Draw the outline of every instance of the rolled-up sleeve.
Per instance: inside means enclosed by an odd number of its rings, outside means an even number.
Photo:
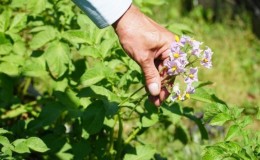
[[[99,28],[103,28],[108,26],[112,24],[120,18],[127,10],[130,6],[132,2],[132,0],[73,0],[74,3],[91,19]]]

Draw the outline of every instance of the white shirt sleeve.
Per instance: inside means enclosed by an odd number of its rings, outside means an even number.
[[[88,15],[88,16],[99,28],[103,28],[114,23],[117,20],[125,13],[130,6],[132,2],[132,0],[73,0],[73,1],[84,13]]]

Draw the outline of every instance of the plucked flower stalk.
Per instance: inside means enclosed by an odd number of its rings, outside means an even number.
[[[183,101],[190,98],[190,95],[195,93],[194,82],[199,82],[198,75],[198,71],[201,66],[210,69],[212,66],[212,57],[213,53],[211,49],[206,46],[204,50],[202,47],[203,43],[193,39],[191,37],[183,35],[179,38],[177,35],[175,38],[175,40],[171,45],[169,56],[169,58],[164,64],[168,79],[172,79],[175,81],[177,77],[182,77],[184,86],[181,87],[186,89],[182,92],[178,83],[174,82],[174,84],[171,88],[172,92],[171,100],[174,101],[179,100]],[[199,61],[201,63],[195,63]]]

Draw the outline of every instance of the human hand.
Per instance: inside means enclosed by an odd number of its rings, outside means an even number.
[[[144,74],[146,82],[146,87],[149,91],[151,95],[149,97],[152,102],[157,106],[160,106],[163,101],[170,95],[166,88],[162,86],[161,82],[164,76],[160,74],[158,70],[163,66],[164,59],[165,61],[168,57],[170,52],[169,46],[174,40],[174,35],[140,12],[138,8],[132,5],[126,12],[118,21],[113,24],[113,26],[119,38],[120,43],[128,55],[140,65]]]

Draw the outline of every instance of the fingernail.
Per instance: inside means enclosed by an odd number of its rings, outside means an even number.
[[[156,96],[159,94],[159,85],[156,83],[152,83],[148,85],[149,93],[150,91],[151,95]]]

